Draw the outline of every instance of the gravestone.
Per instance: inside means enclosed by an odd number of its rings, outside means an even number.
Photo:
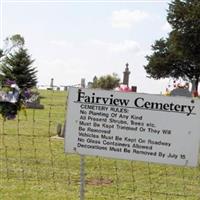
[[[67,91],[68,90],[68,86],[64,86],[64,91]]]
[[[177,88],[171,91],[171,96],[179,96],[192,97],[192,93],[187,89],[189,88]]]
[[[51,78],[50,85],[51,88],[53,88],[54,84],[54,82],[53,84],[54,80],[55,79]]]
[[[59,123],[57,125],[57,130],[56,131],[58,136],[60,137],[64,137],[62,129],[62,125],[63,124]]]
[[[44,105],[40,104],[40,99],[39,94],[32,94],[32,96],[28,99],[26,100],[25,104],[26,108],[39,109],[44,109]]]

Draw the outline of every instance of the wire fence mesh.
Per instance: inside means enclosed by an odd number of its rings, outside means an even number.
[[[80,198],[79,192],[80,188],[80,155],[64,154],[64,140],[57,136],[57,124],[64,124],[67,92],[57,91],[39,91],[41,96],[41,102],[44,106],[44,109],[26,109],[27,115],[22,112],[20,112],[15,120],[10,120],[4,121],[1,117],[0,123],[0,199],[63,199],[76,200]],[[179,167],[168,165],[164,165],[152,164],[144,162],[117,160],[98,157],[85,156],[84,160],[85,174],[85,186],[84,195],[86,200],[108,200],[112,199],[119,200],[123,199],[132,200],[200,200],[200,168]]]

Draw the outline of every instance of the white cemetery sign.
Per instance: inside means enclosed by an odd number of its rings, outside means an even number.
[[[200,104],[199,100],[185,97],[169,97],[158,95],[154,95],[126,92],[106,91],[102,90],[80,89],[71,87],[69,90],[67,116],[65,136],[65,152],[77,153],[84,155],[95,155],[114,158],[152,162],[188,166],[196,166],[198,162],[199,137],[200,133],[200,118],[199,114],[200,110]]]

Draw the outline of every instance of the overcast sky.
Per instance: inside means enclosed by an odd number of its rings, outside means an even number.
[[[129,63],[130,75],[130,85],[136,85],[138,88],[138,92],[153,93],[158,93],[163,92],[169,83],[169,80],[155,80],[147,78],[143,66],[147,63],[145,56],[151,54],[151,46],[155,40],[166,37],[171,30],[166,18],[169,1],[150,0],[142,1],[105,1],[101,0],[97,1],[60,1],[14,0],[1,0],[1,46],[3,40],[8,36],[19,33],[25,38],[26,46],[33,59],[35,59],[34,65],[38,71],[38,85],[45,85],[50,84],[50,79],[53,78],[56,85],[72,85],[80,83],[81,78],[85,78],[87,82],[92,81],[93,77],[117,73],[121,79],[127,62]]]

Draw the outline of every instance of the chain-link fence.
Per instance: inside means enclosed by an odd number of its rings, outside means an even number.
[[[9,199],[18,199],[22,200],[27,199],[63,199],[76,200],[80,198],[80,155],[64,154],[64,142],[62,138],[56,136],[58,124],[64,124],[65,116],[66,92],[56,91],[39,91],[44,109],[27,109],[20,112],[15,120],[10,120],[4,121],[0,118],[0,191],[0,199],[6,200]],[[174,200],[200,200],[200,168],[179,167],[168,165],[161,165],[142,162],[119,160],[96,157],[85,156],[84,162],[85,176],[85,181],[84,196],[86,200],[101,200],[105,199],[122,200],[122,199],[133,200]]]

